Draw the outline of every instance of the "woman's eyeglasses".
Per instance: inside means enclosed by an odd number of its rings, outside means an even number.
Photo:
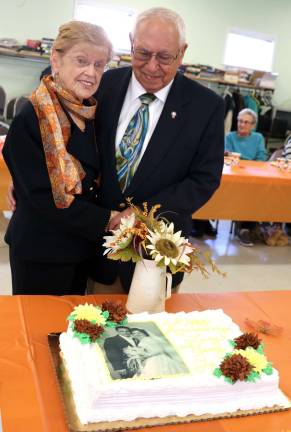
[[[86,68],[92,64],[93,64],[95,71],[97,71],[104,70],[106,67],[107,65],[108,64],[103,61],[97,61],[93,63],[92,63],[85,58],[81,57],[70,57],[71,60],[77,67],[82,68]]]
[[[238,123],[245,124],[253,124],[255,123],[251,121],[238,119]]]
[[[92,63],[84,56],[78,55],[80,56],[71,56],[67,54],[61,49],[57,49],[56,51],[63,54],[64,55],[66,55],[69,60],[79,68],[86,68],[92,64],[93,64],[95,71],[98,72],[102,71],[107,69],[108,65],[104,60],[97,61],[93,63]]]

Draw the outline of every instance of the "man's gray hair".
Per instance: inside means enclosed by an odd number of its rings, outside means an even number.
[[[247,114],[251,116],[253,119],[253,123],[255,123],[256,124],[258,120],[258,116],[256,112],[251,109],[247,108],[245,108],[240,111],[238,115],[238,119],[239,119],[241,115]]]
[[[181,16],[172,10],[167,8],[160,7],[156,7],[144,11],[137,15],[132,34],[134,38],[135,33],[138,26],[142,21],[152,18],[160,18],[160,19],[172,22],[176,27],[177,31],[179,35],[179,43],[181,47],[185,44],[186,40],[186,36],[185,25],[184,21]]]

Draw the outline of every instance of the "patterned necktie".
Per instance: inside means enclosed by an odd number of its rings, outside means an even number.
[[[116,166],[118,178],[122,191],[124,191],[129,185],[132,179],[138,164],[140,155],[148,127],[149,119],[149,104],[157,97],[153,94],[149,93],[145,93],[138,98],[141,100],[141,105],[130,121],[119,146],[116,151]]]

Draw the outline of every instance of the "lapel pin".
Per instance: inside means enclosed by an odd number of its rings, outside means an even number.
[[[170,113],[172,114],[171,115],[172,119],[175,119],[177,115],[178,114],[174,111]]]

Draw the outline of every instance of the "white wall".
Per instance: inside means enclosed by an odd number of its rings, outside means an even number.
[[[173,9],[182,15],[186,23],[189,48],[185,57],[185,61],[195,63],[203,63],[218,67],[222,66],[223,55],[226,33],[231,27],[237,27],[275,35],[277,39],[275,51],[274,71],[279,74],[275,95],[275,103],[286,109],[291,109],[291,69],[290,52],[291,30],[291,0],[167,0],[96,0],[96,3],[116,4],[133,8],[138,11],[155,6],[165,6]],[[73,18],[74,0],[0,0],[0,37],[14,37],[20,42],[25,42],[27,38],[54,37],[60,24]],[[19,60],[17,64],[0,56],[0,83],[6,87],[10,97],[31,91],[38,81],[40,71],[44,68],[43,64],[28,64]]]

